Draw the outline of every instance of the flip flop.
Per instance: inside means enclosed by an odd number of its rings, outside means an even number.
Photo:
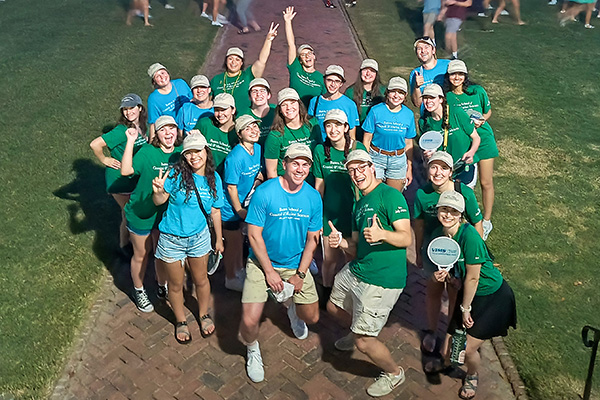
[[[241,29],[236,33],[241,34],[246,34],[251,33],[250,29],[247,27],[245,27]]]
[[[215,327],[214,322],[211,317],[210,314],[206,314],[200,317],[201,330],[201,333],[204,338],[206,338],[212,335],[215,331]],[[213,329],[213,330],[209,332],[208,327],[209,329],[212,325]]]
[[[175,338],[179,344],[189,344],[192,340],[192,338],[188,328],[187,329],[187,324],[186,320],[181,322],[177,322],[175,328]],[[186,335],[186,339],[183,340],[178,337],[179,334],[183,334]]]
[[[469,400],[473,399],[476,395],[478,384],[478,374],[468,375],[464,378],[464,383],[459,392],[459,397],[464,400]],[[470,396],[463,393],[468,390],[474,392]]]

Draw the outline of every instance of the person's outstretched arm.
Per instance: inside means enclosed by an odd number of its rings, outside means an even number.
[[[293,6],[289,6],[283,12],[283,16],[285,23],[285,31],[288,48],[288,65],[290,65],[296,60],[297,54],[295,42],[295,38],[292,25],[292,21],[296,15],[296,13]]]
[[[269,30],[266,37],[262,48],[259,54],[259,58],[252,66],[252,72],[255,78],[260,78],[263,74],[269,57],[271,52],[272,42],[277,35],[277,30],[280,24],[271,23]]]

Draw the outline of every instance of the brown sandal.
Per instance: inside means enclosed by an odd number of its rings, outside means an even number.
[[[206,314],[200,317],[201,330],[201,333],[204,338],[211,336],[215,331],[215,325],[210,314]],[[213,327],[212,331],[208,331],[211,326]]]
[[[189,344],[192,340],[192,338],[188,328],[187,329],[187,324],[186,320],[181,322],[177,322],[175,328],[175,338],[179,344]],[[177,335],[182,334],[186,335],[186,338],[182,340]]]

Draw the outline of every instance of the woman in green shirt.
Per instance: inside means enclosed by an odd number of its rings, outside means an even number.
[[[480,138],[472,120],[467,113],[460,108],[449,106],[441,87],[436,84],[430,84],[425,87],[422,95],[425,111],[419,120],[419,130],[421,134],[430,131],[438,131],[444,138],[443,144],[437,149],[449,152],[453,159],[455,170],[457,169],[457,163],[464,165],[464,169],[456,178],[470,187],[476,185],[475,164],[478,160],[476,153],[480,143]],[[425,158],[430,158],[433,151],[424,151]]]
[[[308,115],[305,107],[296,91],[290,88],[284,88],[278,94],[278,105],[276,109],[276,113],[271,130],[265,142],[265,149],[264,154],[267,177],[267,180],[284,174],[282,163],[286,151],[289,146],[294,143],[303,143],[308,145],[312,150],[321,140],[321,133],[318,121],[317,119]]]
[[[455,266],[454,274],[462,284],[462,296],[459,292],[453,317],[448,329],[448,336],[441,354],[448,360],[450,351],[449,338],[459,328],[466,328],[466,340],[465,363],[467,371],[459,396],[464,399],[471,399],[475,396],[478,384],[478,372],[481,360],[479,350],[484,341],[496,336],[506,336],[509,327],[516,328],[516,310],[514,293],[493,263],[485,243],[473,226],[463,221],[462,214],[465,208],[464,198],[455,191],[443,192],[437,204],[439,220],[443,228],[437,230],[438,235],[453,238],[460,245],[460,256]],[[433,274],[439,282],[448,282],[454,279],[447,271],[442,269]],[[426,372],[438,371],[444,368],[444,362],[439,360],[425,365]]]
[[[372,59],[365,59],[361,64],[359,73],[359,77],[354,84],[346,89],[345,95],[354,101],[358,109],[360,125],[356,128],[356,139],[361,142],[363,141],[363,134],[362,125],[371,107],[385,101],[386,86],[382,84],[378,70],[378,64],[376,60]]]
[[[452,60],[449,64],[444,84],[447,101],[450,107],[458,106],[469,114],[481,139],[481,142],[476,154],[479,159],[477,165],[482,194],[482,201],[484,210],[483,221],[484,240],[486,240],[493,227],[491,221],[491,217],[495,194],[493,181],[494,159],[499,155],[494,133],[488,121],[492,113],[489,98],[484,88],[479,85],[472,83],[469,79],[467,68],[464,62],[460,60]]]
[[[127,222],[123,210],[137,182],[129,177],[120,176],[121,163],[127,140],[127,136],[125,132],[129,129],[133,129],[137,134],[133,149],[134,154],[148,141],[147,132],[147,113],[140,97],[136,94],[130,93],[122,98],[120,108],[120,116],[116,127],[110,131],[94,139],[90,144],[94,154],[102,164],[106,166],[105,175],[107,192],[111,194],[122,210],[122,219],[120,229],[120,248],[125,247],[129,242],[129,235],[127,229]],[[109,150],[110,156],[105,155],[105,149]]]
[[[335,109],[327,112],[324,123],[327,138],[324,144],[318,144],[314,151],[313,173],[315,177],[315,187],[319,192],[323,200],[323,245],[324,254],[322,268],[322,277],[323,285],[326,289],[326,294],[330,294],[336,268],[344,265],[347,261],[342,250],[338,248],[330,248],[329,243],[329,236],[332,232],[329,222],[333,223],[337,229],[345,237],[351,236],[352,230],[352,212],[357,193],[354,189],[350,178],[344,164],[349,152],[355,149],[365,150],[364,144],[352,140],[349,133],[349,126],[346,114],[341,110]],[[328,298],[322,299],[325,303]]]

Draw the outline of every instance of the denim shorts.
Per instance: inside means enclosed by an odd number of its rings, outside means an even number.
[[[127,229],[129,232],[139,236],[147,236],[151,234],[152,230],[145,230],[139,229],[132,227],[128,222],[127,225]]]
[[[400,180],[406,178],[407,163],[406,154],[391,156],[381,154],[371,149],[369,152],[375,166],[376,178],[384,180],[387,179],[393,179]]]
[[[209,228],[205,227],[201,232],[189,237],[181,237],[161,232],[159,238],[156,250],[155,257],[167,263],[172,263],[183,260],[189,257],[197,258],[208,254],[211,250],[211,241]]]

